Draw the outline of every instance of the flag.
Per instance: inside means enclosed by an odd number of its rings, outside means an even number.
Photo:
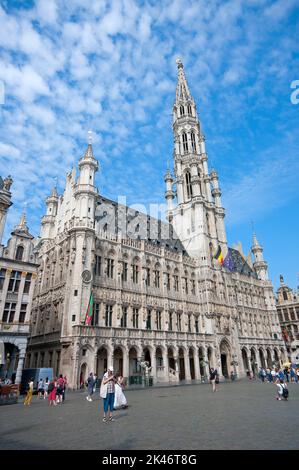
[[[223,263],[223,265],[228,271],[233,272],[234,270],[234,263],[232,253],[230,249],[228,249],[228,251]]]
[[[92,319],[93,313],[93,304],[94,302],[93,295],[91,292],[89,302],[86,314],[85,321],[85,325],[90,325]]]
[[[215,260],[216,258],[218,262],[219,262],[222,266],[224,261],[222,251],[220,246],[219,244],[216,254],[214,256]]]

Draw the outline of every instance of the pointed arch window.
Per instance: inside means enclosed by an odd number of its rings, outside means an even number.
[[[188,152],[188,149],[187,134],[185,133],[182,134],[183,148],[184,152]]]
[[[180,107],[180,116],[184,116],[185,112],[184,111],[184,107],[182,104]]]
[[[195,136],[194,132],[191,132],[191,141],[192,151],[195,152],[196,152],[196,145]]]
[[[17,248],[16,255],[16,260],[22,260],[24,251],[24,247],[21,245],[20,244]]]
[[[187,171],[186,174],[186,183],[187,193],[187,197],[190,198],[192,197],[192,190],[191,179],[191,175],[189,171]]]
[[[187,108],[188,112],[188,115],[192,116],[192,109],[190,104],[189,103]]]

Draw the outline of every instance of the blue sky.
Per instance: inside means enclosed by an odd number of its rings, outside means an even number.
[[[217,168],[225,206],[227,233],[230,244],[241,240],[246,254],[251,246],[252,221],[269,267],[270,276],[275,286],[279,284],[279,273],[284,274],[286,282],[293,288],[298,284],[299,260],[298,240],[299,160],[298,128],[299,106],[291,103],[291,82],[299,78],[299,9],[297,0],[197,1],[184,0],[146,1],[120,0],[114,1],[48,0],[16,2],[1,0],[0,5],[0,78],[5,86],[5,101],[0,107],[0,173],[3,177],[10,173],[14,180],[12,188],[13,202],[7,221],[6,239],[19,218],[25,202],[27,206],[28,224],[32,233],[38,235],[40,218],[44,211],[44,199],[49,193],[57,175],[59,192],[63,190],[66,173],[85,151],[87,131],[92,128],[94,135],[94,152],[100,163],[97,184],[102,194],[113,199],[125,194],[129,204],[163,202],[165,188],[163,178],[168,160],[172,161],[173,142],[171,116],[177,78],[176,57],[182,57],[190,90],[196,101],[207,147],[209,166]]]

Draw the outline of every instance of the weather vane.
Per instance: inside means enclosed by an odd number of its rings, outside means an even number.
[[[92,132],[90,129],[88,132],[88,144],[92,144]]]

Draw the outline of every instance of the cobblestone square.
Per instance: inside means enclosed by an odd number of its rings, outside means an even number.
[[[174,450],[231,449],[298,449],[299,443],[298,429],[299,423],[298,405],[299,401],[299,384],[289,384],[290,396],[288,402],[275,400],[276,385],[254,381],[243,380],[238,382],[221,384],[219,392],[213,393],[209,384],[201,385],[153,388],[141,390],[126,390],[129,405],[128,409],[115,412],[116,421],[112,423],[102,423],[103,407],[98,392],[94,397],[94,402],[87,402],[85,392],[69,392],[64,404],[53,407],[49,407],[47,402],[34,396],[30,407],[25,407],[21,401],[17,405],[1,406],[0,411],[1,449],[105,449],[109,450],[156,449]]]

